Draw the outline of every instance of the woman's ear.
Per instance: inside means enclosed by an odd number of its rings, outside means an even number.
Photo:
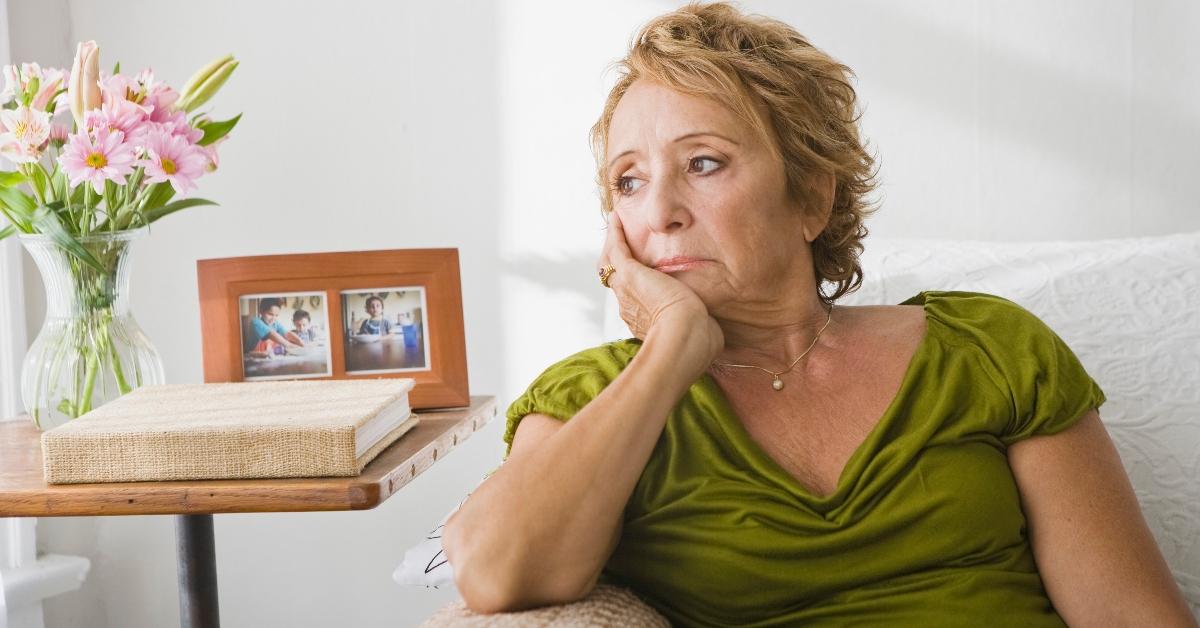
[[[806,242],[811,243],[820,235],[828,224],[836,191],[837,180],[833,173],[822,173],[814,177],[812,182],[815,189],[819,191],[817,204],[805,213],[803,228],[804,235]]]

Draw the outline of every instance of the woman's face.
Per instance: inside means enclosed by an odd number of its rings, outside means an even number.
[[[748,123],[714,100],[686,95],[656,83],[638,80],[630,87],[613,112],[608,141],[609,181],[614,209],[620,216],[632,253],[639,262],[683,280],[712,309],[727,303],[772,299],[797,277],[812,278],[811,263],[803,230],[802,213],[788,195],[783,165]]]

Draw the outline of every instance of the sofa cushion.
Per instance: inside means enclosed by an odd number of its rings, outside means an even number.
[[[444,607],[421,624],[420,628],[634,628],[669,628],[670,624],[665,618],[635,595],[628,589],[600,583],[585,599],[572,603],[545,607],[524,611],[486,615],[471,612],[461,600]]]

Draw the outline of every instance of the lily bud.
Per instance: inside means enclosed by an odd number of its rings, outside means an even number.
[[[236,68],[238,63],[231,54],[211,62],[191,77],[181,90],[179,99],[175,104],[176,108],[186,112],[190,112],[207,102],[223,85]]]
[[[102,102],[99,81],[99,50],[94,40],[79,43],[72,67],[70,79],[68,86],[68,96],[70,107],[78,129],[83,129],[85,124],[85,116],[88,111],[99,108]]]

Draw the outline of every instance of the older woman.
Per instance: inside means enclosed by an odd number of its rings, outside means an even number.
[[[715,5],[692,5],[652,21],[636,38],[593,134],[610,225],[599,266],[602,283],[614,290],[634,338],[584,350],[548,368],[508,410],[507,459],[447,523],[443,542],[465,602],[478,612],[512,610],[581,599],[602,579],[629,586],[678,625],[1195,625],[1147,527],[1096,409],[1106,397],[1062,340],[1035,316],[1007,299],[982,293],[926,291],[896,305],[846,307],[834,302],[862,282],[858,261],[874,165],[859,136],[849,71],[784,23]]]

